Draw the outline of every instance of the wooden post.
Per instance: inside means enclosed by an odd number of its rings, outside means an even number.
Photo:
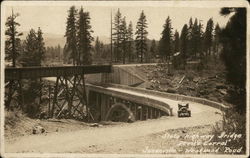
[[[150,119],[153,119],[153,111],[152,113],[153,109],[153,108],[150,107],[149,111],[150,109]]]
[[[143,118],[143,106],[141,104],[140,108],[141,106],[140,115],[140,119],[142,122]]]
[[[19,86],[20,100],[21,109],[24,110],[24,98],[23,94],[22,85],[21,78],[18,82]]]
[[[110,107],[110,101],[111,103],[110,98],[109,96],[105,96],[107,97],[106,102],[106,107],[107,109],[105,110],[109,111]]]
[[[146,107],[146,118],[145,118],[147,121],[148,117],[148,112],[149,110],[147,105]]]
[[[161,116],[161,112],[162,111],[158,110],[158,118],[162,117]]]
[[[42,78],[40,76],[39,81],[39,104],[41,104],[42,98]]]
[[[105,95],[101,94],[100,93],[100,97],[101,109],[101,121],[104,121],[105,120],[106,108],[106,100]]]
[[[65,81],[66,95],[66,99],[68,103],[68,115],[71,116],[72,107],[72,103],[71,99],[69,95],[70,95],[68,83],[68,80],[66,76],[63,77]],[[60,81],[63,83],[63,80]]]
[[[158,119],[157,113],[158,109],[155,109],[154,114],[156,119],[157,117]]]
[[[52,107],[51,113],[51,117],[55,116],[54,115],[54,111],[55,105],[57,101],[58,85],[59,79],[61,77],[57,77],[56,83],[54,91],[54,95]]]
[[[137,120],[137,106],[138,105],[134,104],[134,108],[136,108],[134,110],[135,120]]]
[[[48,108],[48,116],[50,116],[50,112],[51,100],[50,102],[51,94],[51,86],[49,84],[49,89],[48,90],[49,92],[48,97],[49,101]]]
[[[129,104],[129,107],[128,107],[131,111],[131,102],[127,103]]]

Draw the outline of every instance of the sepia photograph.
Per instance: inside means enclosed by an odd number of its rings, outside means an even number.
[[[6,0],[1,3],[1,91],[0,99],[1,107],[0,156],[5,158],[32,157],[226,157],[238,157],[247,158],[249,154],[249,58],[249,3],[243,0],[219,1],[220,0],[200,1],[81,1],[22,1]]]

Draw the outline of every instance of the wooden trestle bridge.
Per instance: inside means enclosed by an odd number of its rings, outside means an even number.
[[[157,118],[166,115],[173,115],[172,109],[169,105],[158,100],[148,98],[145,96],[140,96],[133,94],[130,91],[122,90],[118,91],[106,86],[123,82],[124,78],[132,85],[143,82],[139,78],[122,70],[118,70],[111,65],[91,65],[89,66],[73,66],[51,67],[35,67],[13,68],[5,68],[5,106],[9,108],[15,99],[20,107],[24,106],[24,98],[23,89],[25,81],[34,80],[49,80],[48,78],[53,77],[53,84],[51,88],[50,87],[47,95],[49,99],[48,108],[48,117],[59,117],[79,118],[79,116],[86,118],[90,121],[98,122],[107,120],[118,121],[131,121],[151,119]],[[89,84],[85,84],[85,74],[101,74],[102,78],[102,82],[105,82],[104,86]]]

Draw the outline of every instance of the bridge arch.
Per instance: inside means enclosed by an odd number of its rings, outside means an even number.
[[[124,116],[121,116],[121,121],[130,122],[134,122],[135,120],[134,114],[133,113],[125,104],[119,103],[115,103],[115,105],[114,103],[108,111],[105,117],[105,121],[107,121],[112,120],[113,122],[112,118],[115,113],[115,112],[119,111],[119,110],[124,112],[125,110]]]

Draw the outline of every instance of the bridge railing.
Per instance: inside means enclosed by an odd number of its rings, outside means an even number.
[[[156,108],[163,111],[167,113],[171,116],[173,115],[172,110],[172,109],[167,103],[157,100],[149,98],[145,96],[136,96],[132,94],[121,92],[111,90],[104,87],[94,85],[86,84],[86,87],[87,91],[93,91],[107,95],[118,98],[133,102],[139,104],[145,105],[151,107]]]
[[[229,108],[229,107],[224,105],[224,104],[209,100],[202,98],[188,96],[177,94],[168,93],[155,91],[153,90],[147,90],[142,88],[132,87],[121,85],[116,84],[112,84],[110,85],[117,88],[121,88],[135,91],[140,92],[145,94],[161,96],[167,98],[174,100],[181,101],[189,101],[198,103],[213,107],[219,109],[223,111]]]

